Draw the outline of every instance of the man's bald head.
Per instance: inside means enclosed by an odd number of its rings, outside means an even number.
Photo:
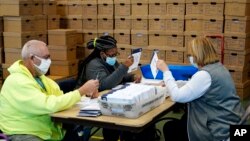
[[[29,58],[32,54],[40,56],[44,55],[42,53],[45,51],[43,50],[48,51],[47,45],[43,42],[38,40],[31,40],[27,42],[26,42],[22,49],[22,53],[21,53],[23,61],[24,60],[25,60]]]

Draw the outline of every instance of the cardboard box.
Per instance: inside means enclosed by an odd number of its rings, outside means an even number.
[[[152,58],[153,52],[155,49],[149,49],[151,48],[147,49],[144,49],[142,54],[146,54],[142,56],[142,61],[143,59],[146,63],[146,61],[150,62],[151,58]],[[159,59],[161,59],[165,60],[166,56],[166,51],[164,50],[158,50],[156,47],[157,53],[157,55]]]
[[[81,16],[83,12],[83,8],[82,3],[81,1],[68,1],[68,15],[76,15]]]
[[[247,34],[241,33],[225,33],[224,36],[225,36],[224,39],[225,43],[224,48],[227,49],[234,50],[238,50],[242,51],[250,48],[250,35],[248,32]]]
[[[148,15],[148,10],[149,12],[148,7],[148,0],[132,0],[131,3],[132,9],[132,13],[130,14],[135,15]]]
[[[24,32],[20,33],[16,32],[3,32],[4,40],[4,48],[22,48],[25,43],[30,40],[34,38],[34,32]]]
[[[131,17],[129,16],[115,16],[115,29],[120,30],[130,30],[131,28]]]
[[[34,0],[36,1],[33,0],[33,4],[31,6],[32,8],[30,9],[32,9],[30,14],[35,15],[42,15],[43,13],[43,0]]]
[[[114,15],[117,16],[130,16],[131,14],[131,4],[130,0],[116,0],[114,1],[115,9]]]
[[[47,38],[47,32],[42,32],[36,31],[38,32],[34,32],[34,39],[42,41],[47,44],[48,43]]]
[[[134,30],[148,30],[148,16],[143,15],[145,16],[133,16],[135,15],[131,16],[131,29]]]
[[[249,16],[250,14],[250,1],[246,0],[225,0],[225,15],[240,16]]]
[[[81,46],[78,45],[76,48],[76,58],[77,60],[84,59],[86,57],[84,53],[85,51],[85,47]]]
[[[32,31],[34,30],[35,18],[34,16],[7,16],[5,17],[4,18],[4,31],[7,32],[27,32]]]
[[[184,60],[184,56],[185,48],[180,48],[173,47],[169,48],[166,48],[166,62],[169,63],[179,64],[183,64]]]
[[[117,46],[121,45],[119,44],[130,45],[131,44],[130,37],[130,30],[129,29],[127,30],[114,30],[114,37],[117,41]]]
[[[250,17],[248,16],[225,16],[225,25],[224,32],[227,33],[233,32],[246,33],[250,33]]]
[[[82,26],[83,30],[97,30],[98,28],[98,23],[97,25],[98,19],[97,21],[97,16],[92,16],[92,18],[83,18],[83,25]]]
[[[167,15],[185,15],[185,0],[176,2],[170,1],[167,0]]]
[[[170,48],[174,47],[183,48],[184,46],[184,36],[183,32],[178,32],[180,33],[176,32],[177,33],[170,32],[166,32],[166,39],[165,39],[167,43],[166,46],[168,47],[172,47]]]
[[[197,37],[203,36],[203,33],[201,32],[194,32],[186,31],[184,32],[185,38],[185,47],[188,47],[188,43],[189,44],[191,40],[195,39]]]
[[[112,14],[110,17],[110,15],[108,16],[102,16],[98,15],[98,30],[113,30],[114,28],[114,22]]]
[[[2,64],[2,69],[3,73],[2,71],[3,75],[2,73],[3,79],[4,80],[8,77],[9,73],[7,69],[9,68],[11,64]]]
[[[226,66],[226,67],[229,71],[235,83],[244,83],[250,79],[250,72],[249,68],[245,68],[243,69],[239,67],[231,66]]]
[[[5,62],[4,59],[5,59],[4,56],[4,52],[3,48],[0,48],[0,64],[4,63]]]
[[[215,34],[219,34],[223,33],[223,25],[224,19],[222,15],[221,17],[215,16],[203,16],[203,31],[206,33]]]
[[[113,0],[107,0],[103,1],[98,1],[98,15],[114,15],[114,5]]]
[[[149,30],[154,30],[165,31],[166,29],[166,17],[164,16],[157,16],[155,15],[151,16],[151,14],[148,18]]]
[[[249,49],[245,51],[228,50],[224,50],[224,65],[231,66],[237,66],[239,68],[245,68],[250,66],[250,51]]]
[[[210,15],[219,16],[223,16],[224,14],[224,0],[203,0],[203,15],[207,15],[212,16]]]
[[[43,14],[46,15],[56,15],[57,13],[57,1],[44,1],[43,8]]]
[[[222,52],[222,38],[218,38],[214,36],[209,36],[211,37],[208,37],[213,43],[214,44],[216,48],[216,52],[219,54],[221,54],[225,51]],[[223,34],[221,34],[221,37],[223,37]]]
[[[83,20],[81,15],[69,15],[68,17],[67,15],[68,22],[67,23],[67,27],[70,29],[74,29],[80,31],[83,29]]]
[[[52,63],[50,67],[50,75],[63,76],[72,76],[77,74],[78,62],[77,60],[71,60],[67,61],[52,61]]]
[[[203,9],[204,3],[200,1],[196,0],[186,0],[186,15],[197,15],[195,14],[199,15],[203,15]]]
[[[42,32],[47,31],[47,16],[45,15],[36,15],[34,20],[35,20],[34,25],[34,29],[33,27],[34,31],[44,31]]]
[[[160,49],[164,49],[166,46],[167,45],[166,34],[164,31],[155,31],[149,30],[148,35],[149,33],[149,48],[153,49],[155,48]]]
[[[236,83],[235,85],[237,94],[238,94],[241,100],[244,100],[249,99],[250,95],[249,90],[250,92],[250,81],[249,80],[243,83]]]
[[[48,41],[49,45],[63,46],[67,45],[65,46],[72,46],[76,45],[76,40],[75,36],[76,38],[77,31],[73,29],[56,29],[52,30],[48,30]]]
[[[79,44],[83,44],[84,43],[83,40],[84,39],[83,36],[83,32],[81,31],[77,31],[76,38],[75,36],[76,40],[76,43]]]
[[[3,34],[4,33],[0,32],[0,48],[3,48],[4,46],[3,39],[4,41],[3,37]]]
[[[65,16],[68,15],[68,2],[66,1],[57,1],[57,14],[61,16]]]
[[[88,42],[92,39],[96,39],[94,38],[98,37],[97,32],[97,30],[94,31],[90,30],[89,31],[85,30],[84,32],[83,30],[83,41],[86,48],[87,41]]]
[[[131,45],[133,46],[144,47],[144,48],[148,46],[148,31],[146,30],[131,30]]]
[[[197,15],[185,15],[185,22],[186,20],[185,27],[185,31],[192,31],[199,32],[203,30],[203,16]]]
[[[60,61],[66,60],[64,61],[69,60],[75,60],[76,58],[76,46],[69,47],[65,46],[52,46],[54,45],[50,46],[49,44],[48,49],[49,47],[50,56],[51,60],[62,60]]]
[[[167,8],[166,1],[160,0],[149,0],[149,15],[166,15],[167,13]]]
[[[98,28],[97,32],[98,34],[97,35],[98,37],[102,36],[107,35],[114,37],[114,30],[99,30]]]
[[[118,47],[118,52],[121,54],[118,56],[119,62],[121,62],[125,61],[128,57],[129,56],[131,55],[131,48]]]
[[[98,14],[97,9],[97,1],[95,0],[84,0],[83,2],[82,0],[83,8],[83,12],[82,14],[83,18],[91,18],[93,16],[97,16],[97,12]]]
[[[0,32],[3,32],[4,31],[4,26],[3,25],[4,25],[4,22],[3,22],[3,17],[0,17]],[[1,7],[0,8],[1,9]],[[1,6],[1,5],[0,5]]]
[[[4,52],[5,54],[5,63],[8,64],[12,64],[16,61],[20,59],[21,59],[21,50],[23,49],[19,48],[5,48]]]
[[[1,0],[1,7],[0,11],[1,15],[6,16],[16,16],[31,15],[32,9],[32,7],[33,1],[21,0]]]
[[[183,32],[184,30],[184,15],[167,15],[166,18],[166,31],[177,32]]]
[[[60,27],[60,15],[48,15],[48,19],[47,24],[48,22],[47,27],[48,30],[55,29],[59,29]]]

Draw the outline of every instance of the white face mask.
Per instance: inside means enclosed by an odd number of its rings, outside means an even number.
[[[192,56],[187,57],[189,58],[189,60],[190,64],[197,68],[198,68],[197,62],[196,64],[194,61],[194,57]]]
[[[39,66],[35,64],[34,63],[35,68],[39,75],[43,75],[46,74],[49,68],[51,63],[51,59],[47,59],[41,58],[37,56],[34,56],[41,61],[40,65]]]

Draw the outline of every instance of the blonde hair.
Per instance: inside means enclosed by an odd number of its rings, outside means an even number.
[[[216,51],[215,46],[209,38],[205,37],[197,37],[190,42],[188,46],[188,50],[187,54],[194,57],[196,63],[200,66],[205,66],[205,65],[214,63],[219,61],[218,55],[217,55]]]

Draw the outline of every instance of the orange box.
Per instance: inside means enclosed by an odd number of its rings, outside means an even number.
[[[148,30],[148,16],[142,15],[144,16],[140,15],[142,16],[133,16],[135,15],[131,16],[131,29],[134,30]]]
[[[38,31],[36,32],[34,32],[34,39],[42,41],[47,44],[48,43],[47,38],[47,31],[45,32],[39,31],[41,32]]]
[[[36,1],[33,0],[33,4],[31,6],[31,13],[29,14],[36,15],[42,15],[43,13],[43,0],[34,0]]]
[[[185,22],[186,20],[185,27],[185,31],[194,31],[199,32],[203,30],[203,16],[197,15],[185,15]]]
[[[132,29],[131,28],[131,17],[129,16],[115,16],[115,29],[122,30]]]
[[[16,32],[3,32],[4,40],[4,48],[22,48],[25,43],[30,40],[34,38],[34,32],[24,32],[20,33]]]
[[[35,18],[34,21],[35,21],[33,26],[35,27],[33,27],[34,31],[47,31],[47,16],[45,15],[37,15],[33,17]]]
[[[167,5],[165,0],[149,0],[149,15],[166,15],[167,13]]]
[[[117,16],[130,16],[131,14],[131,4],[130,0],[116,0],[114,1],[115,9],[114,15]]]
[[[148,7],[148,0],[131,0],[132,9],[132,13],[130,14],[135,15],[148,15],[148,10],[149,12]]]
[[[4,31],[7,32],[27,32],[35,30],[33,29],[35,20],[34,16],[8,16],[7,18],[7,16],[3,18],[4,20]]]
[[[241,33],[225,33],[224,36],[225,36],[224,38],[225,42],[224,47],[226,49],[235,50],[239,50],[243,51],[244,50],[249,49],[250,45],[250,35],[248,32],[247,34]]]
[[[184,46],[184,37],[183,32],[178,32],[180,33],[176,32],[177,33],[170,32],[166,32],[166,39],[165,39],[167,43],[166,46],[169,47],[173,48],[174,47],[178,47],[183,48]]]
[[[49,45],[64,46],[75,46],[76,44],[76,37],[77,31],[73,29],[56,29],[52,30],[48,30],[48,41]]]
[[[65,16],[68,15],[68,2],[66,1],[57,1],[57,14],[61,16]]]
[[[83,20],[81,15],[69,15],[71,16],[67,16],[68,22],[67,21],[67,26],[68,28],[77,30],[81,31],[83,28]]]
[[[239,66],[237,67],[242,68],[249,67],[250,65],[250,51],[249,49],[244,51],[228,50],[224,50],[224,64],[228,66]]]
[[[81,3],[81,1],[68,1],[68,15],[82,15],[83,11],[82,1]]]
[[[104,16],[98,15],[98,30],[113,30],[114,28],[114,23],[113,16],[111,15]]]
[[[185,0],[180,0],[177,2],[173,0],[167,0],[167,15],[185,15]]]
[[[43,14],[46,15],[56,15],[57,13],[57,2],[55,1],[44,1],[43,8]]]
[[[107,0],[103,1],[98,1],[98,15],[114,15],[114,5],[113,0]]]
[[[247,0],[225,0],[225,15],[240,16],[249,16],[250,14],[250,2]]]
[[[92,16],[92,18],[83,18],[83,25],[82,26],[83,30],[97,30],[98,29],[97,20],[97,16]]]
[[[1,7],[0,11],[1,15],[6,16],[16,16],[31,15],[32,9],[32,7],[33,1],[21,0],[1,0]]]
[[[166,31],[177,32],[183,32],[184,30],[184,15],[167,15],[166,18]]]
[[[50,58],[54,61],[55,60],[62,60],[60,61],[66,60],[64,61],[69,60],[75,60],[76,58],[76,46],[69,47],[65,46],[53,46],[50,45],[48,46],[50,54]]]
[[[9,68],[11,64],[2,64],[2,69],[3,73],[2,71],[3,75],[2,73],[3,79],[4,80],[8,77],[9,73],[7,69]]]
[[[225,16],[225,25],[224,32],[226,33],[235,32],[246,33],[250,33],[250,17],[248,16]]]
[[[203,31],[206,33],[215,34],[219,34],[223,33],[223,24],[224,20],[223,16],[218,17],[216,16],[203,16]]]
[[[92,18],[92,16],[97,16],[98,11],[97,10],[97,1],[95,0],[84,0],[83,2],[82,0],[83,8],[83,12],[82,14],[83,18]]]
[[[151,16],[151,14],[148,18],[149,30],[154,30],[165,31],[166,29],[166,17],[164,16],[157,16],[155,15]]]
[[[203,6],[203,13],[204,15],[208,15],[223,16],[224,14],[224,1],[226,0],[202,0],[204,8]]]
[[[98,28],[97,33],[98,37],[102,36],[107,35],[114,37],[114,30],[99,30]]]
[[[114,37],[117,41],[117,46],[120,46],[120,44],[126,45],[130,45],[131,44],[130,37],[130,30],[114,30]]]
[[[243,83],[247,82],[250,78],[250,72],[249,68],[245,68],[243,69],[238,67],[232,66],[226,66],[226,67],[229,71],[235,83]]]
[[[48,20],[47,24],[48,22],[47,26],[48,24],[47,28],[48,30],[55,29],[59,29],[60,27],[60,15],[48,15]]]
[[[23,49],[19,48],[5,48],[4,52],[5,54],[5,63],[8,64],[12,64],[16,61],[22,59],[21,56],[21,50]]]
[[[147,47],[148,45],[148,31],[146,30],[131,30],[131,44],[132,46]]]
[[[153,49],[155,48],[160,49],[164,49],[166,46],[167,45],[166,34],[164,31],[155,31],[149,30],[148,35],[149,33],[149,48]]]
[[[201,2],[197,0],[186,0],[186,15],[195,15],[195,14],[199,15],[203,15],[203,9],[204,3]]]
[[[170,48],[166,48],[166,62],[168,63],[183,64],[184,60],[184,56],[185,48],[178,48],[172,47]]]
[[[94,38],[98,37],[97,32],[97,30],[93,31],[94,30],[88,30],[90,31],[85,30],[84,32],[83,30],[83,41],[86,48],[87,41],[88,42],[92,39],[96,39]]]
[[[50,75],[63,76],[72,76],[77,74],[77,70],[78,66],[77,64],[78,62],[77,60],[61,61],[55,61],[53,60],[50,67]]]

